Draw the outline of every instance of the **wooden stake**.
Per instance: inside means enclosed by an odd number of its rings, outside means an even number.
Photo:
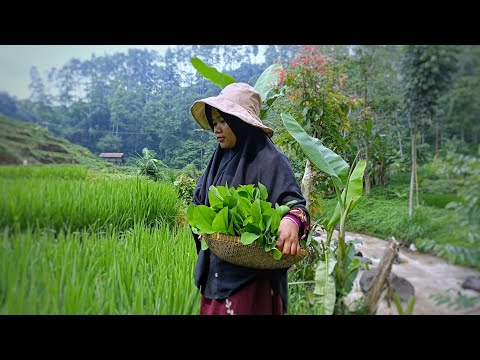
[[[397,255],[399,250],[400,244],[396,239],[392,236],[388,246],[379,264],[376,272],[370,284],[369,289],[367,293],[365,302],[368,308],[370,314],[375,314],[377,308],[377,304],[383,291],[390,273],[393,262]]]

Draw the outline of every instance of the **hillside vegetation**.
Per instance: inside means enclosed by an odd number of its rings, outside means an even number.
[[[101,164],[104,162],[99,159],[86,148],[78,145],[73,144],[64,139],[55,136],[42,126],[38,125],[14,120],[0,114],[0,165],[17,164],[23,164],[25,160],[29,164],[75,164],[92,165]]]

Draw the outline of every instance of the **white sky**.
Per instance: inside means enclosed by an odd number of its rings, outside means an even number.
[[[28,87],[30,80],[30,70],[32,66],[36,66],[45,81],[48,71],[53,67],[59,68],[72,58],[77,58],[81,60],[89,60],[94,52],[96,56],[101,56],[118,52],[127,52],[129,48],[133,48],[157,50],[159,53],[164,54],[168,48],[175,48],[177,45],[0,45],[0,91],[6,91],[11,95],[15,96],[20,99],[28,98],[30,94]]]

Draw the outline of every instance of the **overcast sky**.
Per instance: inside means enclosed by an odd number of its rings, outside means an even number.
[[[81,60],[89,59],[93,53],[97,56],[119,52],[127,52],[128,48],[151,49],[156,50],[163,55],[169,47],[174,48],[176,45],[0,45],[0,91],[6,91],[10,94],[22,99],[29,97],[30,93],[28,87],[30,80],[30,70],[32,66],[36,66],[43,78],[46,79],[47,71],[54,67],[59,68],[72,58],[78,58]]]

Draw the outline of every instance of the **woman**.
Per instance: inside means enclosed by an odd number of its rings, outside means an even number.
[[[208,206],[208,190],[211,185],[226,185],[237,187],[241,185],[263,183],[268,191],[267,201],[283,205],[292,200],[296,200],[291,209],[282,219],[279,226],[277,248],[282,251],[283,256],[295,255],[300,249],[299,238],[305,239],[309,230],[309,215],[305,205],[306,204],[287,158],[283,153],[278,150],[270,138],[273,134],[273,130],[264,125],[259,118],[261,103],[260,95],[250,85],[243,83],[234,83],[225,87],[218,96],[198,100],[191,107],[192,116],[205,129],[212,129],[219,143],[205,171],[199,180],[194,192],[193,201],[196,205],[202,204]],[[195,283],[202,293],[200,314],[285,314],[287,309],[287,269],[271,270],[259,270],[238,266],[221,260],[209,250],[201,250],[199,237],[194,234],[198,254],[198,258],[194,273]]]

